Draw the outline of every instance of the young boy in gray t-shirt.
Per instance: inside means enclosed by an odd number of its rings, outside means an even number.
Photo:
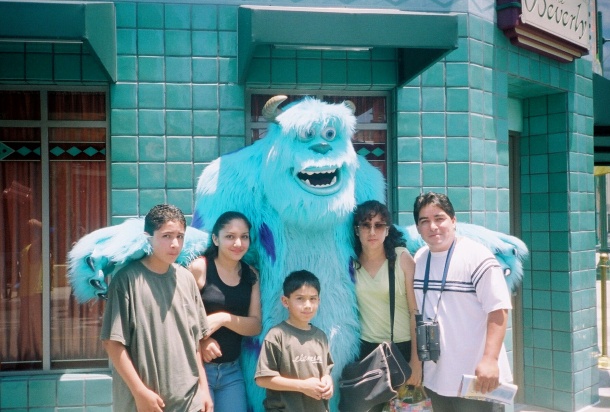
[[[333,364],[329,350],[328,340],[324,332],[309,323],[317,311],[319,303],[320,284],[318,279],[310,272],[303,270],[291,273],[284,281],[282,303],[288,310],[288,319],[269,330],[264,340],[259,357],[255,378],[256,384],[267,389],[267,394],[264,404],[265,410],[299,412],[325,412],[329,410],[328,403],[333,394],[333,383],[330,373]]]
[[[212,411],[212,403],[199,352],[199,342],[207,332],[208,328],[206,315],[197,286],[191,273],[181,266],[174,263],[183,246],[186,223],[183,213],[175,206],[159,205],[152,208],[145,218],[145,232],[150,235],[152,253],[137,261],[133,261],[117,272],[111,281],[103,319],[101,338],[113,365],[113,399],[115,411],[157,410],[167,412]]]

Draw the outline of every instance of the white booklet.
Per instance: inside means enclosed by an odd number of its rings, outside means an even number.
[[[458,396],[466,398],[499,403],[509,405],[513,404],[514,398],[518,389],[517,385],[510,383],[501,383],[497,388],[490,392],[484,393],[475,390],[476,376],[470,375],[463,375],[461,384],[459,390]]]

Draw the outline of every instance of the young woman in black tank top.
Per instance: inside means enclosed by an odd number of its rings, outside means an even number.
[[[212,230],[212,241],[203,257],[195,259],[188,267],[193,274],[200,289],[208,319],[211,334],[202,341],[201,353],[215,410],[219,412],[229,411],[246,412],[247,406],[245,384],[239,361],[242,337],[258,335],[261,330],[260,290],[256,272],[242,260],[250,245],[250,223],[244,215],[238,212],[225,212],[217,220]]]

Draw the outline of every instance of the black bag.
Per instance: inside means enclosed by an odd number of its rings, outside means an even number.
[[[367,411],[375,406],[389,401],[397,395],[396,389],[405,383],[410,376],[411,370],[408,364],[396,346],[393,342],[383,342],[372,352],[360,361],[352,363],[346,366],[339,381],[340,397],[339,410],[345,412],[362,412]]]
[[[365,412],[377,405],[388,402],[397,395],[397,389],[406,382],[411,375],[411,368],[393,341],[393,335],[395,300],[395,288],[394,259],[390,259],[389,265],[390,322],[391,326],[391,342],[383,342],[362,360],[349,364],[343,369],[339,384],[340,395],[339,410],[343,412]]]

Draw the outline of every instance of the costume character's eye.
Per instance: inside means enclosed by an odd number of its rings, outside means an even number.
[[[331,127],[327,127],[322,131],[322,135],[326,140],[331,141],[336,137],[336,132],[335,128]]]
[[[315,135],[315,130],[313,129],[309,129],[301,131],[300,136],[301,139],[304,140],[312,140]]]

